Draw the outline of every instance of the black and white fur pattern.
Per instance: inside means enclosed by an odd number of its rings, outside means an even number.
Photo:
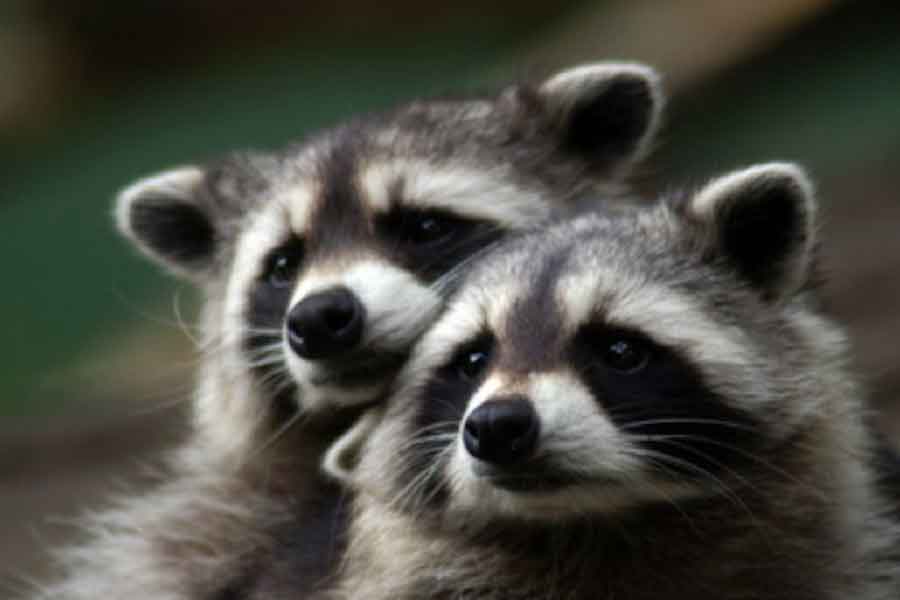
[[[164,483],[144,497],[123,500],[121,507],[91,520],[95,541],[62,553],[70,576],[39,594],[38,598],[232,598],[266,594],[257,563],[290,573],[296,593],[327,575],[340,549],[340,491],[317,474],[322,452],[345,429],[359,407],[379,399],[406,358],[410,347],[437,316],[460,275],[479,254],[508,233],[534,227],[556,215],[579,209],[584,198],[614,198],[624,191],[624,179],[650,148],[657,130],[663,102],[657,75],[644,65],[602,62],[566,70],[535,84],[512,85],[493,96],[419,100],[386,113],[356,119],[277,153],[245,153],[206,167],[185,166],[138,181],[119,195],[116,212],[119,228],[145,255],[202,288],[206,301],[201,320],[203,360],[194,402],[194,427],[188,446],[177,452]],[[303,360],[286,341],[285,318],[304,299],[338,285],[351,291],[363,305],[366,319],[359,345],[334,361]]]
[[[210,168],[184,167],[140,181],[122,192],[116,209],[120,229],[151,257],[174,272],[197,281],[207,290],[208,304],[203,325],[210,348],[196,402],[197,429],[225,454],[247,452],[281,407],[273,397],[311,413],[367,402],[380,394],[410,345],[435,316],[464,261],[506,232],[532,226],[573,207],[583,198],[620,194],[624,176],[647,151],[657,129],[662,102],[657,75],[645,66],[613,63],[578,67],[559,73],[540,84],[511,86],[495,97],[418,101],[385,114],[355,120],[274,155],[242,155]],[[359,348],[331,364],[303,360],[283,345],[284,315],[303,298],[336,285],[346,286],[359,297],[369,315]],[[276,290],[266,288],[267,271],[279,257],[292,262],[295,276]],[[416,244],[417,227],[434,217],[451,230],[447,240]],[[246,377],[249,368],[262,377]]]
[[[344,573],[331,598],[381,600],[448,599],[560,600],[738,599],[801,600],[845,599],[886,600],[900,597],[900,529],[879,489],[859,391],[848,371],[845,339],[840,329],[823,317],[816,303],[816,205],[810,181],[796,166],[774,162],[719,178],[689,197],[667,200],[654,207],[583,217],[509,243],[481,263],[441,319],[422,339],[389,402],[361,419],[328,453],[326,468],[357,490]],[[492,416],[491,429],[480,429],[475,414],[507,414],[513,404],[530,407],[526,422]],[[486,443],[503,442],[488,453]]]

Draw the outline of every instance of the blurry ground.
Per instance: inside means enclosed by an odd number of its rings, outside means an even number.
[[[408,96],[585,61],[606,58],[643,60],[661,67],[674,94],[664,141],[640,183],[648,191],[699,181],[723,170],[762,160],[794,159],[810,167],[824,201],[829,310],[850,328],[858,369],[870,387],[879,426],[900,440],[900,192],[900,42],[895,34],[900,12],[889,3],[800,0],[671,2],[643,0],[564,5],[550,12],[542,2],[516,9],[501,2],[491,15],[471,1],[434,18],[447,26],[431,31],[428,44],[405,47],[403,40],[427,18],[410,3],[397,2],[395,19],[380,11],[360,11],[353,0],[284,18],[234,18],[230,1],[213,11],[178,9],[174,3],[136,13],[94,0],[60,12],[48,1],[19,28],[0,29],[0,65],[23,81],[0,94],[0,220],[0,268],[15,289],[0,295],[0,326],[7,335],[0,361],[0,547],[0,598],[17,587],[13,575],[38,576],[48,567],[39,548],[51,547],[71,533],[70,518],[128,482],[139,482],[142,466],[181,435],[195,356],[172,307],[174,296],[190,315],[191,295],[159,277],[112,236],[107,211],[113,189],[136,176],[194,158],[219,154],[233,147],[277,145],[311,127]],[[328,34],[372,44],[373,31],[387,30],[396,48],[332,51]],[[219,33],[214,44],[190,34],[204,28]],[[314,30],[320,37],[299,45]]]

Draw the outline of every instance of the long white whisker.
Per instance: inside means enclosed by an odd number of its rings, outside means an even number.
[[[772,472],[794,483],[798,484],[805,489],[812,492],[823,500],[828,500],[828,495],[825,491],[816,487],[809,482],[800,479],[792,474],[762,458],[751,453],[737,446],[702,436],[686,434],[665,434],[667,435],[654,436],[655,441],[676,445],[676,441],[669,441],[681,439],[688,441],[698,441],[707,444],[723,448],[736,453],[768,469]],[[700,451],[695,451],[699,456]]]
[[[195,347],[199,349],[203,347],[201,340],[192,333],[191,328],[183,317],[180,303],[182,287],[175,290],[173,296],[172,309],[179,327],[184,334],[192,343]],[[196,327],[197,333],[203,334],[199,327]]]
[[[257,456],[273,445],[276,442],[292,428],[305,414],[303,411],[297,411],[268,438],[257,448],[250,453],[250,458]]]
[[[754,432],[759,430],[757,428],[739,423],[719,419],[697,418],[668,418],[658,418],[646,419],[641,421],[627,422],[619,427],[624,431],[654,425],[677,424],[713,425]]]
[[[456,281],[461,275],[472,263],[481,259],[499,245],[499,240],[486,245],[475,252],[446,272],[433,282],[429,287],[440,295],[443,295],[444,290]],[[501,230],[502,228],[498,227],[494,230]]]
[[[673,440],[671,436],[651,436],[653,441],[670,445],[689,452],[702,459],[728,472],[744,486],[756,490],[756,486],[749,480],[733,469],[703,452],[686,444]],[[758,521],[750,508],[737,492],[720,479],[707,470],[695,465],[697,473],[705,478],[712,480],[733,503],[743,509],[753,521]],[[693,464],[686,460],[684,464]]]

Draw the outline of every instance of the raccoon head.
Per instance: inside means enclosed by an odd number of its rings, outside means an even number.
[[[300,408],[308,415],[376,400],[404,361],[411,345],[437,315],[459,275],[479,252],[509,232],[532,226],[574,206],[583,197],[614,190],[634,162],[644,154],[657,129],[662,102],[656,74],[645,66],[625,64],[598,64],[564,71],[537,85],[513,85],[494,97],[417,101],[384,114],[357,119],[276,154],[241,155],[210,167],[183,167],[137,182],[120,194],[117,210],[120,229],[146,254],[175,273],[200,283],[208,292],[209,305],[205,319],[214,351],[208,355],[198,403],[199,423],[225,443],[240,445],[252,428]]]
[[[642,506],[727,494],[754,479],[754,470],[778,472],[784,445],[841,392],[834,383],[840,370],[842,337],[808,307],[809,284],[813,261],[816,205],[807,177],[795,165],[767,164],[720,178],[690,197],[624,212],[590,215],[511,240],[484,259],[434,327],[422,339],[398,380],[398,392],[336,442],[326,456],[325,470],[374,497],[417,513],[436,515],[452,527],[476,527],[488,521],[557,522],[561,519],[618,513]]]

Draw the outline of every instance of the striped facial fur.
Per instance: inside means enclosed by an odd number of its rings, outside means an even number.
[[[814,241],[815,205],[806,175],[792,165],[770,163],[718,179],[690,197],[665,200],[652,207],[585,216],[509,242],[481,263],[442,317],[420,342],[395,394],[387,406],[371,414],[332,448],[325,466],[341,478],[411,511],[435,512],[456,528],[512,519],[550,522],[599,514],[617,514],[648,505],[678,505],[710,497],[738,497],[742,490],[788,471],[790,444],[809,428],[822,428],[825,415],[853,414],[854,401],[840,381],[843,336],[818,315],[810,299]]]
[[[216,443],[239,448],[257,433],[289,420],[301,408],[308,416],[377,400],[405,360],[412,344],[437,316],[461,274],[484,251],[508,233],[532,227],[562,213],[582,208],[582,199],[620,195],[624,177],[648,149],[656,130],[662,103],[656,75],[646,67],[630,64],[600,64],[569,69],[536,84],[510,86],[495,96],[417,101],[384,114],[357,119],[276,154],[242,154],[213,167],[186,167],[140,181],[121,193],[117,210],[121,229],[141,250],[176,273],[198,282],[208,293],[203,321],[208,349],[197,402],[198,424]]]

